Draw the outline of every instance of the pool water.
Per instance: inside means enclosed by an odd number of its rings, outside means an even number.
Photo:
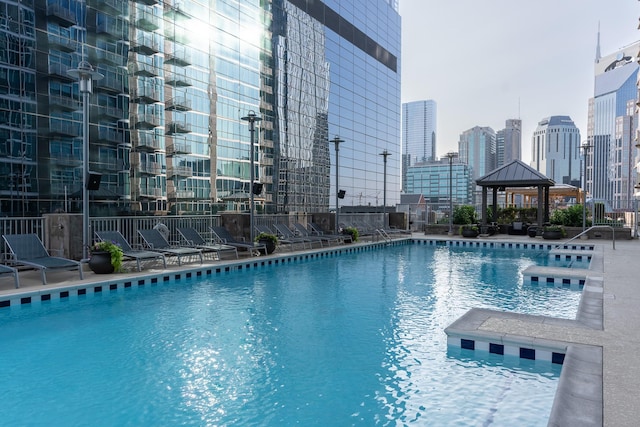
[[[145,286],[62,301],[0,310],[0,411],[3,425],[178,426],[208,426],[479,425],[546,425],[561,368],[550,363],[485,354],[480,358],[472,351],[448,348],[443,329],[473,306],[574,318],[580,294],[572,290],[522,284],[522,270],[539,260],[538,255],[497,250],[490,253],[444,247],[406,246],[217,275],[209,278]]]

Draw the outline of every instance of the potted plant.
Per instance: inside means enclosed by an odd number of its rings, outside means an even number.
[[[467,224],[460,226],[459,233],[459,234],[465,237],[470,238],[474,238],[478,236],[479,234],[479,228],[477,225],[473,224]]]
[[[266,249],[266,254],[270,254],[274,252],[278,243],[278,239],[276,235],[262,232],[256,236],[255,241],[265,245]]]
[[[351,237],[351,242],[355,242],[357,241],[359,237],[359,233],[356,227],[345,227],[342,231],[342,235],[347,235]],[[344,242],[347,243],[349,242]]]
[[[559,225],[551,225],[543,227],[542,235],[543,239],[548,239],[555,240],[560,239],[566,237],[566,231],[563,226]]]
[[[91,251],[91,256],[88,263],[89,266],[92,271],[97,274],[108,274],[121,271],[123,258],[123,252],[120,246],[110,241],[101,241],[92,246]]]

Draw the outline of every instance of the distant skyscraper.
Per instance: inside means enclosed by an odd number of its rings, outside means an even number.
[[[569,116],[552,116],[544,119],[539,122],[532,138],[532,159],[531,166],[553,180],[558,184],[568,184],[580,187],[580,131]]]
[[[604,202],[608,209],[629,208],[632,201],[636,176],[634,157],[636,151],[634,139],[637,126],[634,114],[635,104],[637,100],[637,90],[638,64],[635,59],[640,47],[640,41],[601,58],[596,57],[594,95],[589,101],[587,140],[591,147],[587,159],[586,187],[588,195],[595,200]]]
[[[496,134],[496,167],[500,167],[514,160],[521,160],[521,129],[522,123],[520,119],[508,119],[505,123],[505,128],[500,130]]]
[[[471,180],[473,184],[473,188],[476,188],[475,181],[489,172],[496,168],[496,136],[494,130],[490,127],[482,127],[476,126],[462,133],[458,144],[460,161],[468,165],[470,169]],[[474,190],[474,196],[477,200],[476,193]]]
[[[415,164],[434,160],[436,148],[437,116],[437,105],[435,101],[431,100],[424,100],[412,102],[402,104],[402,136],[403,158],[403,184],[406,184],[406,173],[407,167]]]

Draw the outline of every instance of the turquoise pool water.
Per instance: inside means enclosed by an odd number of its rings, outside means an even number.
[[[0,310],[0,410],[3,425],[58,426],[209,426],[478,425],[546,425],[561,367],[546,363],[485,354],[480,360],[471,351],[447,348],[444,328],[473,306],[574,318],[580,293],[551,287],[522,285],[521,270],[541,259],[539,254],[496,250],[490,253],[459,249],[408,245],[376,251],[218,275],[205,279],[150,285],[71,300]]]

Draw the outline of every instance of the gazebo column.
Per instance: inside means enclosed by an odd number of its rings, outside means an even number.
[[[497,200],[498,191],[498,187],[492,187],[493,192],[492,196],[492,216],[491,221],[495,223],[497,220],[498,203]]]
[[[550,195],[550,187],[545,185],[544,190],[544,195],[545,193],[544,202],[545,206],[544,207],[544,215],[545,213],[544,219],[545,223],[549,223],[549,217],[550,201],[549,203]]]
[[[542,186],[538,186],[537,209],[537,225],[542,227],[543,223],[543,201],[544,193],[543,188]]]
[[[487,188],[486,186],[482,186],[482,201],[481,210],[482,208],[481,217],[481,224],[486,226],[487,222],[486,214],[487,206]]]

